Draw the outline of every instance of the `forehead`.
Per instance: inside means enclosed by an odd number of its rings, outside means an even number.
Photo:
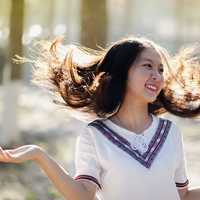
[[[159,52],[153,48],[149,47],[147,48],[145,48],[138,57],[137,60],[137,61],[141,62],[139,61],[150,61],[160,64],[162,64],[162,59]]]

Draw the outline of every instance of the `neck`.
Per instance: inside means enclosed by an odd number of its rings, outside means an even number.
[[[119,109],[118,112],[113,115],[110,119],[120,126],[125,128],[129,130],[139,134],[143,132],[145,129],[149,127],[152,121],[151,117],[148,112],[148,104],[140,101],[140,102],[135,101],[132,99],[125,99],[125,100]]]

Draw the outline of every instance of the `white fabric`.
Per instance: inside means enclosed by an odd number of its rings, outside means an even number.
[[[180,200],[175,182],[184,183],[187,181],[187,177],[186,173],[182,139],[181,133],[173,122],[169,132],[169,133],[162,147],[158,153],[150,168],[145,167],[132,157],[109,140],[95,128],[86,126],[77,141],[75,165],[76,167],[76,176],[83,175],[91,176],[97,179],[102,188],[98,190],[98,196],[100,200],[122,200],[126,199],[139,200]],[[125,138],[130,142],[135,140],[136,134],[115,124],[106,118],[103,122],[110,128]],[[150,141],[158,127],[159,118],[153,115],[153,121],[149,128],[146,129],[143,133],[146,141]]]

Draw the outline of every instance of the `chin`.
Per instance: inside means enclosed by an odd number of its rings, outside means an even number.
[[[151,97],[146,97],[145,99],[146,103],[151,103],[155,102],[155,101],[157,97],[158,96],[153,96]]]

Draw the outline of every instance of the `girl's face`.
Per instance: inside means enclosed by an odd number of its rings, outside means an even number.
[[[149,103],[155,101],[158,95],[163,87],[164,83],[163,70],[163,65],[160,56],[156,50],[150,47],[144,49],[132,65],[128,72],[127,93],[129,95],[135,99],[137,98],[137,99],[146,103]]]

